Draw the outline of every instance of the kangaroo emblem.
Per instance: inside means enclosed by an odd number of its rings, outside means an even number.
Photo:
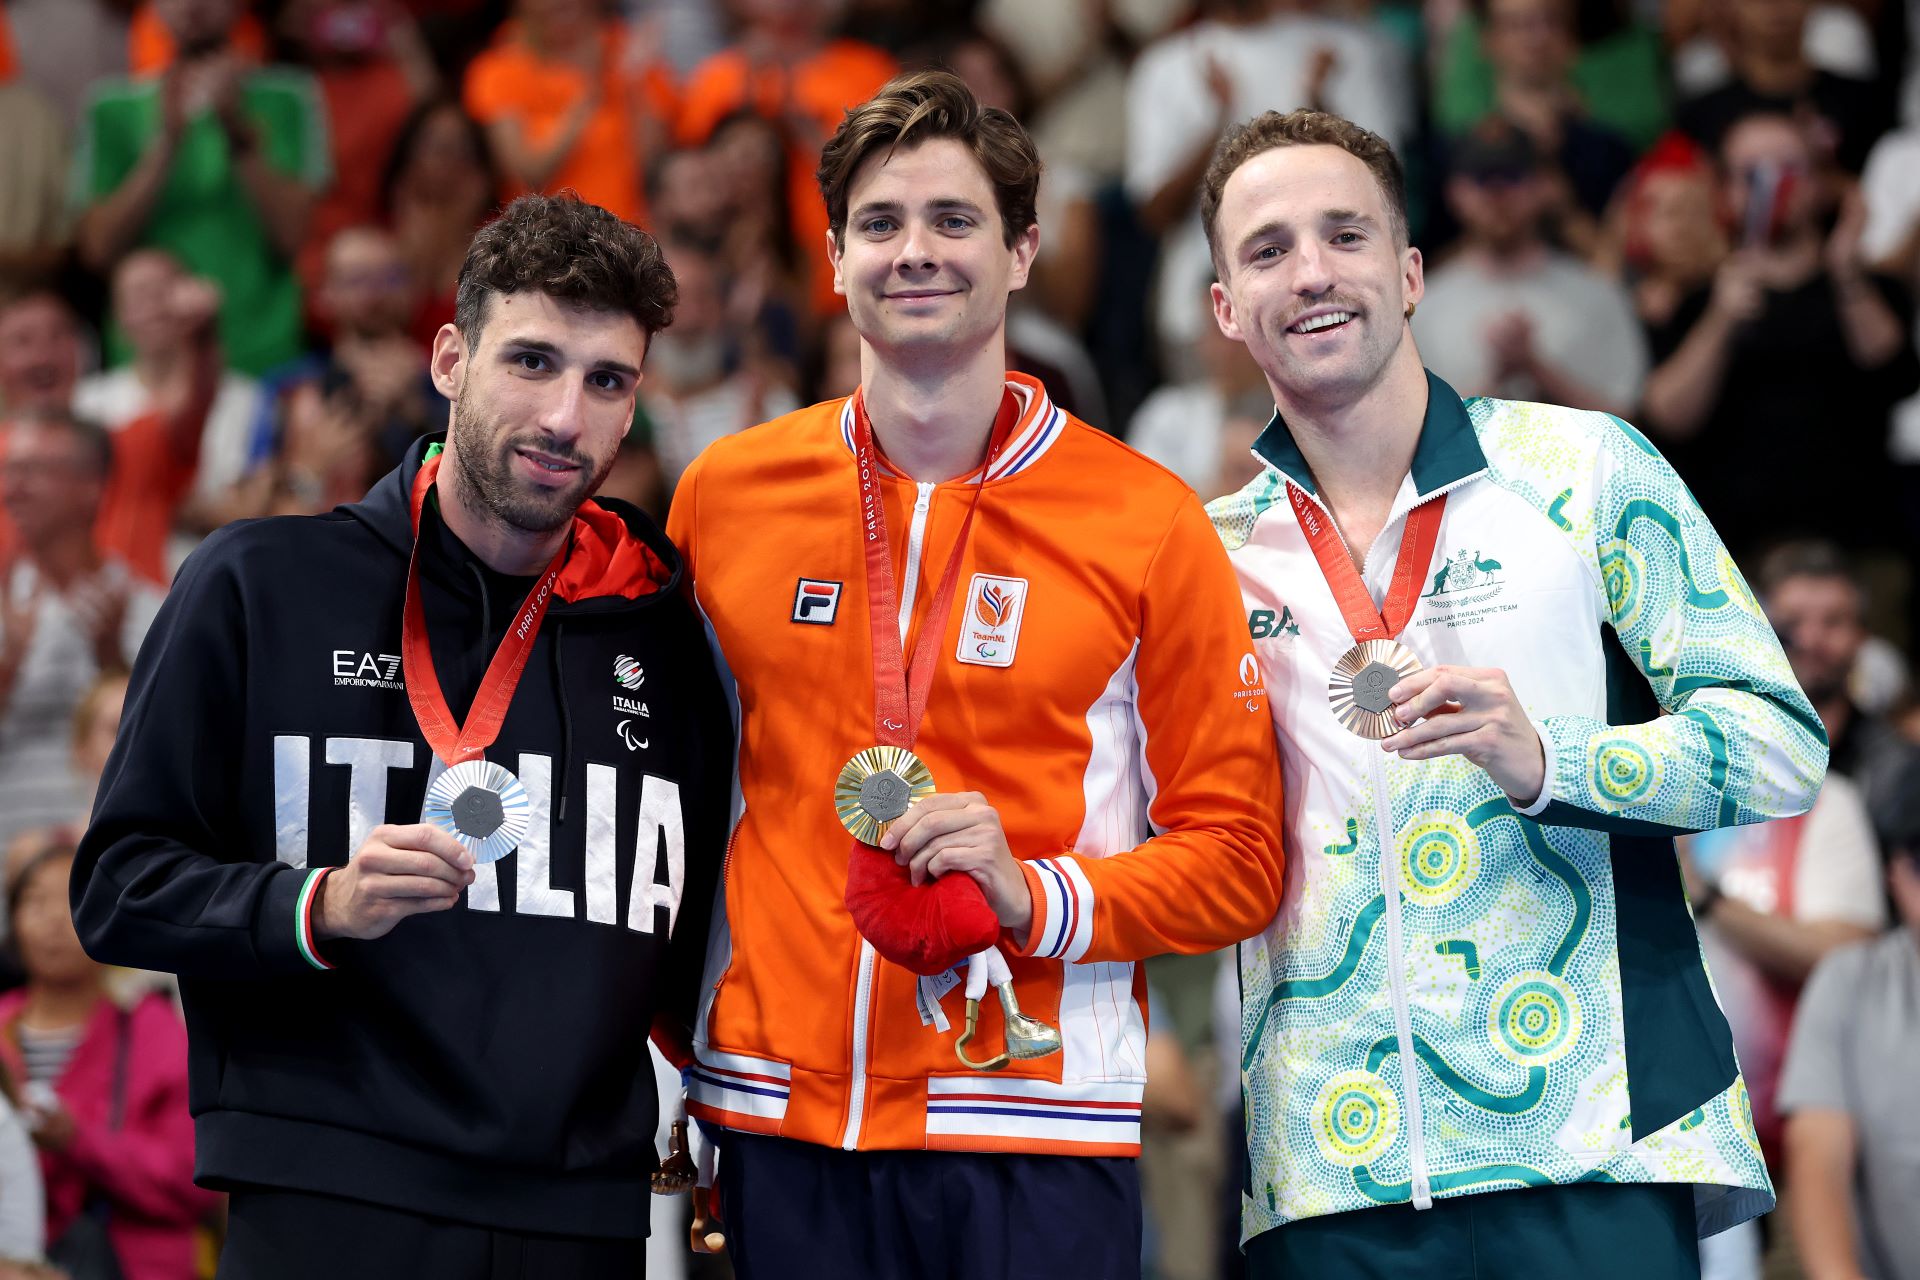
[[[1484,582],[1491,583],[1494,573],[1503,567],[1500,561],[1483,558],[1479,551],[1469,552],[1461,550],[1435,573],[1431,588],[1422,598],[1430,598],[1444,593],[1466,590]]]

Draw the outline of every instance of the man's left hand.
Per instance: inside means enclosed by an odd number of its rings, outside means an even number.
[[[1518,806],[1527,807],[1539,798],[1546,784],[1546,761],[1540,736],[1522,709],[1504,671],[1495,668],[1477,669],[1442,665],[1423,669],[1400,681],[1389,692],[1395,718],[1409,727],[1384,739],[1380,747],[1413,761],[1459,754],[1486,771]]]
[[[1002,925],[1022,936],[1031,927],[1033,908],[1027,881],[1009,847],[999,815],[980,792],[935,794],[917,803],[889,828],[879,847],[893,854],[896,862],[909,868],[912,882],[918,885],[950,872],[965,872],[977,882]]]

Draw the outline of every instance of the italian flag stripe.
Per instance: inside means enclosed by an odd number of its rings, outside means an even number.
[[[315,869],[309,873],[297,900],[295,926],[297,946],[302,956],[317,970],[331,970],[335,967],[319,955],[312,933],[312,912],[317,892],[323,879],[336,868],[328,866]]]

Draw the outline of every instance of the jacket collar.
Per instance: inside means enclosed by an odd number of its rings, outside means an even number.
[[[1452,387],[1427,370],[1428,403],[1409,474],[1417,494],[1423,496],[1445,489],[1486,469],[1487,463],[1463,400]],[[1255,443],[1254,452],[1264,461],[1307,492],[1318,496],[1313,476],[1288,426],[1277,411]]]
[[[1007,394],[1017,406],[1017,420],[985,480],[996,481],[1017,474],[1033,466],[1064,433],[1066,416],[1052,401],[1041,381],[1026,374],[1009,371],[1006,376]],[[850,453],[855,451],[855,397],[850,396],[842,403],[839,413],[842,442]],[[973,483],[982,479],[978,469],[952,483]],[[882,472],[889,475],[897,474],[882,454],[879,460]]]

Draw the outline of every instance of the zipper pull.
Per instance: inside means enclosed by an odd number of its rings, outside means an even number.
[[[919,482],[917,485],[918,495],[914,511],[918,514],[925,514],[929,509],[935,486],[932,482]]]

